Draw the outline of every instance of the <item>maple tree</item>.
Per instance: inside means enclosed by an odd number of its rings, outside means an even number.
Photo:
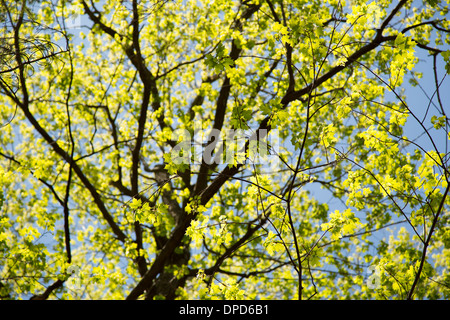
[[[1,1],[0,140],[0,296],[4,299],[317,299],[446,299],[450,298],[449,119],[444,87],[450,70],[450,26],[447,1],[306,1],[302,0],[66,1]],[[409,99],[413,93],[420,94],[426,84],[431,92],[425,104]],[[422,79],[424,71],[432,73],[431,84]],[[421,69],[419,57],[426,57],[426,70]]]

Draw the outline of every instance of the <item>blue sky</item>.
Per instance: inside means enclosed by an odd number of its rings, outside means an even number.
[[[423,72],[423,78],[419,80],[421,88],[418,86],[413,88],[406,80],[403,86],[406,91],[406,101],[409,107],[416,115],[420,120],[426,115],[424,123],[426,128],[432,128],[431,118],[434,114],[440,116],[435,91],[435,82],[433,72],[433,61],[431,56],[424,50],[417,48],[417,52],[419,57],[419,62],[417,65],[417,71]],[[445,76],[445,71],[443,59],[440,55],[437,60],[438,82],[442,81],[440,93],[445,112],[450,116],[450,76]],[[410,117],[405,128],[404,134],[410,139],[416,141],[427,150],[432,150],[433,146],[429,138],[423,134],[424,130],[416,120]],[[439,131],[431,129],[432,138],[441,153],[446,151],[446,146],[450,143],[446,136],[443,134],[443,130]],[[318,184],[309,184],[308,189],[312,191],[317,199],[321,202],[327,202],[330,196],[326,191],[322,190]],[[72,27],[77,25],[78,21],[85,25],[91,26],[92,24],[87,17],[83,16],[73,22]],[[343,205],[340,199],[333,199],[332,203],[333,209],[330,204],[330,211],[337,209],[342,209]],[[86,33],[85,29],[74,28],[70,31],[75,35],[82,30]],[[376,236],[382,236],[387,233],[383,232]],[[450,50],[450,44],[444,48]],[[432,104],[430,104],[430,99],[433,95]],[[434,45],[432,40],[430,46]]]

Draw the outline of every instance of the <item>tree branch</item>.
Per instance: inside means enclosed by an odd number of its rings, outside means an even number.
[[[56,281],[45,290],[44,293],[36,295],[34,295],[29,299],[32,300],[47,300],[51,293],[59,288],[63,285],[64,281],[59,279]]]
[[[413,283],[408,293],[407,300],[411,300],[414,294],[414,292],[419,281],[424,264],[426,260],[427,250],[429,246],[440,215],[442,213],[444,204],[450,189],[450,184],[447,180],[447,186],[442,197],[438,210],[433,219],[433,221],[426,240],[424,243],[424,245],[420,262],[418,271],[417,272]]]
[[[221,130],[223,125],[227,105],[231,89],[231,85],[230,80],[228,76],[226,76],[223,82],[217,101],[216,105],[216,109],[213,127],[213,130]],[[202,162],[200,167],[196,185],[194,190],[194,194],[199,194],[207,186],[208,177],[209,165],[204,161],[202,156]],[[260,7],[262,5],[250,5],[243,13],[241,17],[236,20],[235,27],[240,31],[242,31],[242,21],[248,20]],[[233,38],[230,54],[230,58],[234,61],[236,61],[243,49],[239,47],[236,42]],[[215,131],[211,131],[211,134],[207,141],[212,141],[212,135]]]

